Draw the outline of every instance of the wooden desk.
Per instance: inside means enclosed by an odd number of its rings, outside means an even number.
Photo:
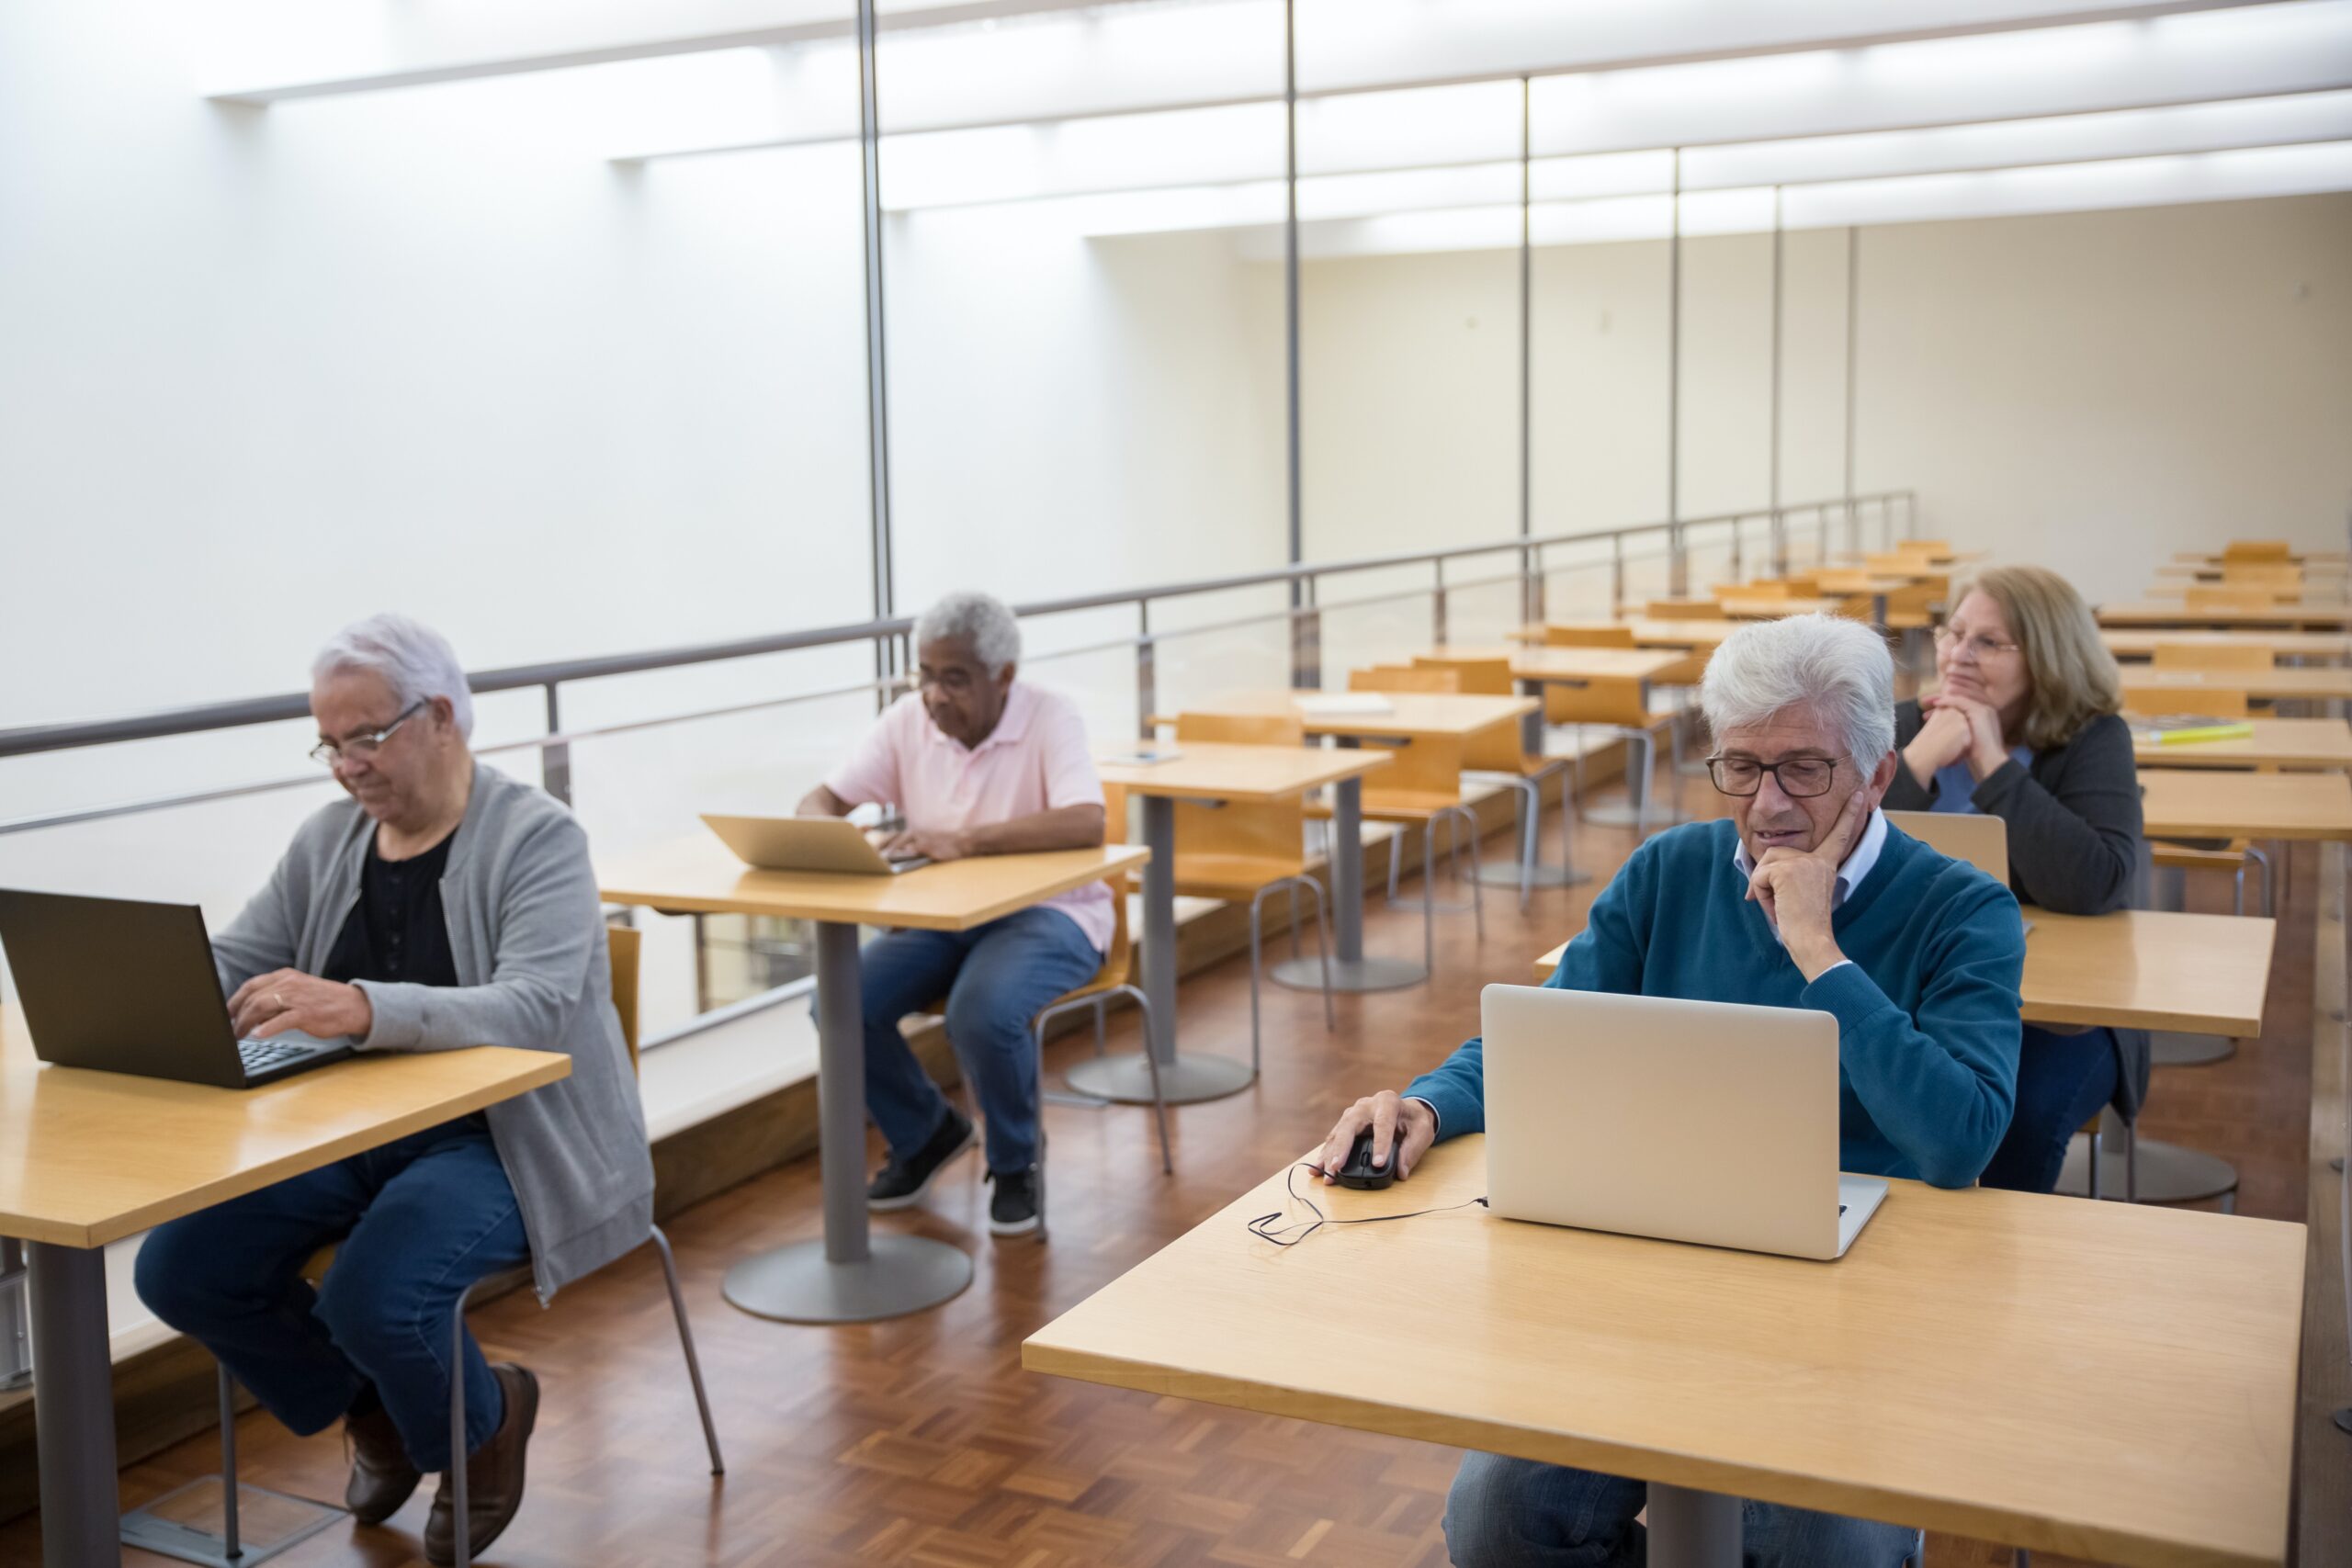
[[[2352,554],[2343,551],[2312,551],[2292,554],[2285,558],[2285,564],[2311,567],[2324,563],[2341,570],[2352,558]],[[2227,558],[2221,552],[2178,551],[2172,558],[2175,561],[2205,563],[2218,567],[2225,563]]]
[[[597,863],[601,897],[608,902],[680,912],[732,913],[811,920],[816,928],[816,1005],[820,1040],[820,1125],[824,1237],[743,1259],[729,1269],[723,1292],[732,1303],[757,1315],[807,1323],[865,1322],[921,1310],[958,1294],[972,1279],[972,1259],[958,1248],[913,1235],[870,1236],[865,1201],[864,1071],[858,929],[861,924],[962,931],[1146,863],[1149,851],[1125,844],[1035,854],[985,856],[933,864],[897,875],[826,874],[748,869],[714,837],[704,835]]]
[[[2302,773],[2227,773],[2194,769],[2153,769],[2141,778],[2144,833],[2151,838],[2352,840],[2352,784],[2344,774]]]
[[[2158,643],[2228,648],[2263,648],[2275,657],[2339,662],[2352,659],[2352,634],[2284,630],[2232,632],[2191,629],[2166,630],[2114,628],[2102,630],[2102,641],[2119,660],[2151,660]]]
[[[1724,618],[1699,618],[1670,620],[1632,616],[1623,620],[1589,619],[1527,624],[1509,634],[1513,641],[1544,645],[1546,625],[1580,629],[1604,629],[1622,626],[1631,631],[1638,647],[1673,649],[1711,653],[1738,627],[1738,623]]]
[[[1271,801],[1291,798],[1325,786],[1332,786],[1335,827],[1332,850],[1333,942],[1340,964],[1362,959],[1363,862],[1360,832],[1362,776],[1389,763],[1389,752],[1364,750],[1179,742],[1174,759],[1148,764],[1097,761],[1101,779],[1141,798],[1148,862],[1144,869],[1143,989],[1151,1001],[1156,1028],[1147,1045],[1159,1062],[1158,1082],[1168,1103],[1193,1103],[1240,1091],[1252,1080],[1250,1064],[1224,1055],[1178,1054],[1176,882],[1176,805],[1181,801]],[[1066,1076],[1082,1092],[1126,1103],[1153,1102],[1151,1070],[1138,1053],[1101,1056],[1072,1067]]]
[[[243,1091],[40,1065],[15,1009],[0,1016],[0,1233],[28,1242],[32,1332],[40,1346],[35,1370],[44,1561],[53,1568],[85,1568],[121,1562],[104,1245],[521,1094],[567,1076],[571,1059],[561,1054],[500,1049],[367,1055]]]
[[[1658,649],[1559,647],[1518,648],[1501,646],[1487,648],[1440,647],[1426,656],[1436,660],[1454,659],[1477,661],[1508,660],[1513,678],[1523,694],[1538,700],[1538,707],[1522,717],[1521,749],[1530,755],[1543,754],[1544,716],[1540,705],[1545,686],[1557,685],[1581,689],[1614,682],[1636,686],[1645,705],[1650,684],[1689,662],[1689,655]]]
[[[2127,695],[2135,689],[2207,686],[2223,690],[2243,691],[2255,699],[2342,703],[2352,699],[2352,670],[2341,666],[2277,667],[2260,671],[2204,671],[2193,670],[2156,670],[2153,665],[2133,664],[2122,667],[2122,683]]]
[[[1719,599],[1718,604],[1727,616],[1733,619],[1774,619],[1814,613],[1835,614],[1845,603],[1842,597],[1792,597],[1781,599],[1735,596]]]
[[[1390,711],[1375,714],[1314,714],[1296,705],[1300,692],[1283,688],[1227,693],[1208,701],[1185,704],[1186,712],[1296,715],[1309,736],[1334,739],[1343,749],[1365,743],[1401,750],[1418,742],[1459,743],[1476,734],[1541,713],[1540,701],[1532,697],[1455,694],[1384,693]],[[1343,820],[1335,814],[1342,800],[1335,794],[1332,835],[1334,861],[1334,936],[1333,990],[1362,992],[1400,988],[1419,983],[1429,973],[1425,964],[1387,957],[1366,957],[1361,949],[1361,821]],[[1319,990],[1320,966],[1296,961],[1275,965],[1271,972],[1279,984]],[[1340,856],[1355,856],[1358,863],[1349,874],[1359,889],[1356,898],[1345,898],[1338,889]]]
[[[2247,720],[2255,733],[2247,738],[2163,744],[2134,737],[2134,758],[2141,768],[2247,767],[2335,771],[2352,770],[2352,725],[2340,718],[2255,718]]]
[[[2185,604],[2158,602],[2123,603],[2100,606],[2097,616],[2101,626],[2177,626],[2226,628],[2313,628],[2342,632],[2352,627],[2352,605],[2271,605],[2257,609],[2212,609],[2191,611]]]
[[[2177,560],[2155,568],[2159,587],[2169,592],[2177,591],[2180,579],[2218,585],[2227,580],[2226,568],[2217,560],[2196,561]],[[2300,563],[2290,561],[2280,564],[2291,566],[2301,565],[2305,581],[2316,585],[2343,585],[2346,570],[2343,562]]]
[[[2021,1019],[2025,1023],[2102,1026],[2246,1037],[2259,1035],[2277,926],[2270,919],[2126,910],[2104,917],[2064,916],[2029,908],[2023,913],[2031,923],[2021,985]],[[1532,969],[1538,984],[1551,978],[1566,943],[1536,959]]]
[[[1733,1494],[2124,1564],[2278,1564],[2286,1550],[2305,1236],[2302,1225],[2186,1211],[1898,1181],[1845,1259],[1826,1264],[1508,1221],[1474,1208],[1387,1224],[1327,1228],[1284,1251],[1249,1235],[1249,1217],[1293,1210],[1281,1172],[1030,1337],[1022,1351],[1029,1371],[1649,1480],[1652,1563],[1669,1568],[1655,1528],[1711,1501],[1693,1493]],[[1315,1202],[1339,1219],[1467,1203],[1487,1190],[1482,1136],[1469,1134],[1434,1148],[1406,1188],[1371,1193],[1316,1187]]]

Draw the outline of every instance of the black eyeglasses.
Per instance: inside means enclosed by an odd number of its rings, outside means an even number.
[[[1752,796],[1759,791],[1764,774],[1771,773],[1782,792],[1793,799],[1821,796],[1830,789],[1838,762],[1837,759],[1801,757],[1769,764],[1753,759],[1718,756],[1706,760],[1711,780],[1720,794],[1740,797]]]
[[[323,739],[307,753],[318,763],[331,768],[346,757],[364,761],[372,757],[390,738],[427,704],[430,699],[422,699],[401,713],[390,724],[379,730],[351,736],[341,741]]]

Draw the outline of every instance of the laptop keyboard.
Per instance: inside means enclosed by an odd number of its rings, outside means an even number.
[[[239,1051],[245,1072],[252,1074],[308,1055],[310,1047],[280,1043],[275,1041],[243,1040],[239,1043]]]

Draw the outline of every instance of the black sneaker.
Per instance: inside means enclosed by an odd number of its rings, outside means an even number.
[[[1010,1172],[989,1172],[987,1179],[995,1188],[990,1203],[989,1230],[999,1236],[1023,1235],[1039,1230],[1042,1224],[1038,1174],[1034,1168]]]
[[[975,1125],[951,1107],[943,1124],[922,1149],[902,1163],[894,1154],[869,1183],[868,1206],[871,1211],[888,1212],[914,1206],[944,1164],[974,1146]]]

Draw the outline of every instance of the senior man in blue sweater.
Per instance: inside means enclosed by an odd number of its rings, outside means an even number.
[[[1599,898],[1548,984],[1558,987],[1820,1010],[1839,1021],[1841,1168],[1961,1188],[1975,1181],[2010,1121],[2020,1038],[2019,991],[2025,942],[2017,902],[2007,886],[1893,829],[1877,807],[1894,773],[1892,663],[1882,637],[1858,623],[1810,615],[1742,627],[1724,642],[1704,673],[1702,705],[1718,747],[1709,764],[1715,786],[1732,800],[1733,818],[1678,827],[1642,844]],[[1457,1568],[1632,1568],[1645,1561],[1644,1483],[1475,1451],[1466,1456],[1450,1494],[1444,1529]],[[1482,1043],[1475,1038],[1405,1089],[1367,1096],[1343,1112],[1317,1159],[1330,1180],[1363,1128],[1374,1129],[1375,1163],[1394,1154],[1403,1180],[1435,1141],[1484,1128]],[[1744,1506],[1747,1562],[1757,1568],[1894,1568],[1921,1546],[1913,1529],[1751,1501]]]

